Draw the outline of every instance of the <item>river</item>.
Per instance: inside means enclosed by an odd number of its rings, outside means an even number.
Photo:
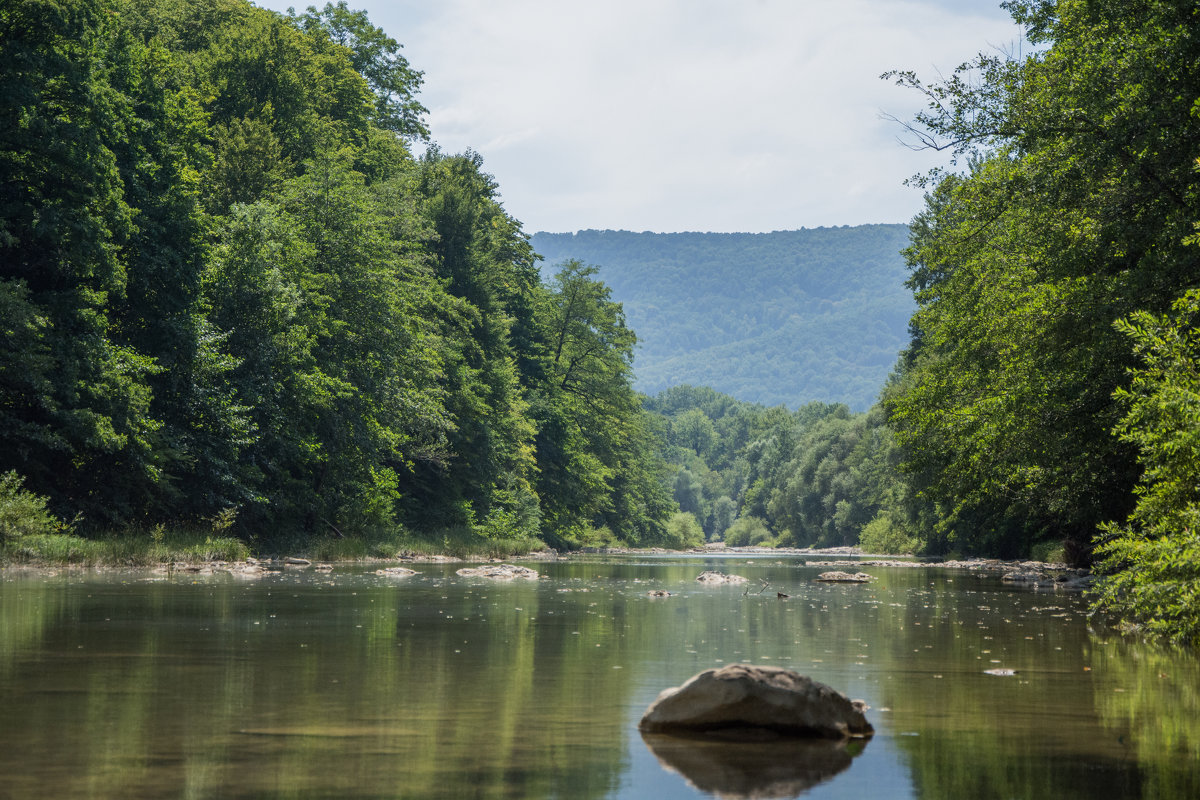
[[[592,556],[536,564],[541,580],[503,583],[458,577],[455,565],[423,564],[407,579],[374,574],[374,566],[339,567],[329,574],[298,568],[254,579],[178,574],[0,572],[0,798],[107,798],[669,798],[759,796],[940,798],[1200,797],[1200,661],[1195,654],[1141,642],[1091,624],[1080,595],[1003,584],[996,576],[956,569],[867,567],[872,584],[816,584],[819,566],[793,557],[766,556]],[[867,702],[876,734],[864,747],[832,755],[762,748],[747,762],[708,748],[665,749],[637,733],[637,719],[658,692],[706,668],[741,661],[790,667]],[[741,586],[706,586],[694,580],[706,568],[747,577]]]

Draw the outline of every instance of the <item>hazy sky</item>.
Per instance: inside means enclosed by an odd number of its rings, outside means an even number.
[[[434,140],[447,152],[476,149],[499,184],[505,208],[531,232],[607,228],[640,231],[765,231],[875,222],[907,222],[921,206],[921,191],[903,185],[904,179],[940,163],[940,155],[908,150],[897,141],[901,130],[883,114],[908,119],[922,104],[917,94],[878,79],[888,69],[913,69],[926,78],[949,71],[981,50],[1012,49],[1021,33],[995,0],[352,0],[349,7],[366,9],[372,21],[402,43],[409,62],[425,74],[421,94]],[[261,0],[256,4],[282,11],[301,3]]]

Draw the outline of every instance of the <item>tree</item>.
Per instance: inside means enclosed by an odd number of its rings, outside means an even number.
[[[112,45],[109,5],[101,0],[60,3],[22,0],[0,8],[0,235],[0,300],[5,307],[0,408],[0,471],[17,470],[35,493],[49,496],[55,509],[83,511],[92,523],[141,513],[160,482],[162,462],[157,439],[160,423],[150,415],[149,376],[158,370],[151,359],[114,337],[110,300],[126,291],[126,248],[135,230],[116,155],[124,126],[133,123],[127,98],[112,86],[105,69]]]
[[[1117,323],[1117,328],[1133,340],[1142,365],[1134,370],[1129,387],[1118,390],[1118,398],[1127,412],[1116,429],[1122,439],[1138,447],[1144,472],[1137,490],[1138,503],[1124,525],[1108,524],[1098,551],[1105,576],[1098,587],[1098,606],[1145,625],[1148,630],[1186,643],[1200,639],[1200,290],[1190,290],[1176,302],[1169,316],[1139,312]]]
[[[549,531],[575,532],[588,525],[605,525],[625,541],[653,542],[664,534],[663,524],[671,503],[660,481],[662,472],[638,398],[631,387],[633,349],[637,336],[625,326],[622,306],[610,300],[610,289],[594,277],[597,269],[577,261],[564,262],[550,286],[545,305],[546,379],[532,392],[531,409],[538,426],[537,440],[538,490]]]
[[[423,73],[414,69],[400,53],[401,45],[379,28],[372,25],[364,11],[350,11],[345,0],[339,0],[338,4],[328,3],[320,10],[310,5],[305,14],[293,18],[307,33],[323,32],[335,43],[350,50],[353,68],[365,78],[374,95],[374,121],[376,125],[411,138],[428,139],[429,132],[422,117],[429,111],[415,99],[423,79]]]
[[[722,538],[725,532],[733,523],[737,516],[737,503],[727,495],[722,495],[714,502],[712,516],[712,538],[717,539]]]
[[[1194,258],[1181,248],[1192,221],[1200,215],[1200,190],[1191,162],[1200,146],[1192,105],[1200,92],[1200,26],[1195,4],[1181,2],[1012,2],[1007,5],[1039,49],[1022,58],[981,56],[941,84],[925,85],[911,73],[895,73],[898,83],[923,91],[931,105],[911,127],[922,145],[971,156],[964,175],[930,176],[936,184],[915,224],[908,255],[919,308],[912,321],[913,341],[887,405],[916,497],[935,504],[941,516],[936,536],[950,547],[1004,556],[1022,556],[1039,540],[1065,537],[1071,558],[1086,562],[1097,525],[1129,513],[1136,474],[1132,449],[1109,434],[1121,415],[1112,393],[1127,383],[1133,354],[1111,323],[1140,309],[1160,314],[1194,278]]]

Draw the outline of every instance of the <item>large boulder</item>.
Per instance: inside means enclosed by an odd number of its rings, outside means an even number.
[[[872,736],[874,730],[863,714],[866,706],[823,684],[785,668],[740,664],[703,671],[680,686],[663,691],[644,713],[638,728],[644,733],[663,733],[702,734],[732,739],[816,736],[833,739]]]

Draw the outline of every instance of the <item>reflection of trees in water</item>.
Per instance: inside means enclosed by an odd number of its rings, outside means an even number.
[[[380,582],[372,585],[233,584],[215,580],[205,585],[145,585],[122,590],[78,586],[35,594],[23,619],[35,619],[32,608],[58,609],[27,635],[51,657],[14,667],[11,695],[0,686],[6,724],[0,730],[0,770],[14,796],[189,796],[602,797],[616,791],[623,767],[627,684],[620,671],[597,665],[596,643],[609,642],[621,597],[546,593],[535,587],[416,588]],[[15,639],[13,626],[0,631],[0,645]],[[0,600],[17,596],[0,584]],[[572,604],[593,612],[567,615]]]
[[[769,741],[723,741],[701,734],[688,736],[643,733],[642,737],[647,747],[663,767],[679,774],[698,790],[724,798],[789,798],[797,796],[845,771],[868,742],[864,739],[837,741],[822,739],[777,739]]]
[[[61,579],[44,579],[32,578],[27,580],[11,581],[0,581],[0,675],[6,674],[13,666],[17,656],[27,647],[36,647],[49,627],[58,623],[65,607],[65,588]]]
[[[427,567],[417,580],[310,581],[302,588],[293,580],[156,584],[0,582],[0,770],[12,795],[159,797],[189,793],[195,796],[354,796],[599,797],[620,792],[633,722],[657,689],[678,684],[702,669],[743,659],[791,667],[870,702],[877,733],[869,752],[897,750],[910,771],[914,795],[924,798],[1200,796],[1193,764],[1200,763],[1200,686],[1195,655],[1088,634],[1070,597],[1014,591],[972,576],[912,570],[881,571],[870,586],[830,587],[809,582],[821,568],[727,559],[717,563],[560,564],[538,568],[554,577],[518,585],[467,584]],[[744,597],[742,587],[704,587],[693,579],[707,567],[769,581],[769,592]],[[696,758],[653,751],[696,784],[736,778],[743,765],[714,766],[717,776],[693,775]],[[983,675],[991,666],[1017,669],[1011,678]],[[647,598],[650,589],[669,589],[670,598]]]
[[[1106,727],[1114,732],[1137,760],[1144,779],[1142,794],[1147,797],[1182,798],[1200,798],[1200,681],[1194,652],[1140,642],[1114,639],[1103,643],[1095,652],[1093,670],[1102,674],[1105,680],[1104,687],[1096,692],[1096,708]]]

